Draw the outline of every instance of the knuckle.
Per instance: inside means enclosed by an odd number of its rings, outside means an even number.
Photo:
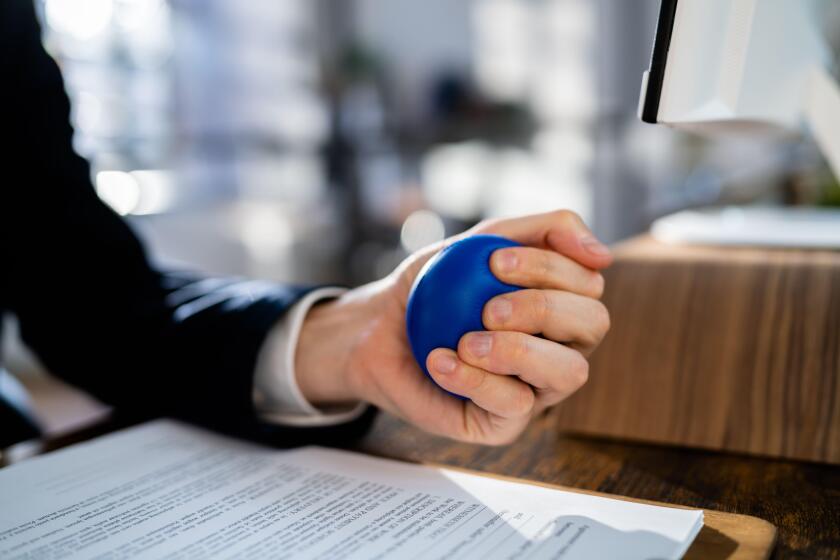
[[[478,418],[475,412],[468,412],[465,417],[463,426],[460,432],[457,436],[461,441],[483,445],[495,446],[508,445],[514,441],[522,430],[511,430],[510,421],[500,418],[492,419],[488,421],[484,421]]]
[[[502,355],[498,358],[507,365],[514,365],[524,362],[531,350],[527,335],[519,333],[509,333],[509,336],[506,337],[505,344],[497,345],[503,348]]]
[[[603,295],[605,287],[605,279],[603,275],[597,272],[593,274],[592,285],[592,289],[593,295],[596,299],[600,299]]]
[[[552,255],[547,251],[539,251],[535,260],[535,270],[539,275],[540,277],[544,278],[552,275],[553,269],[553,265],[551,257]]]
[[[478,232],[487,232],[494,231],[498,226],[502,220],[498,218],[488,219],[483,220],[476,225],[473,229],[473,231]]]
[[[521,387],[515,391],[515,393],[510,400],[511,404],[511,413],[515,416],[526,416],[530,414],[535,404],[535,396],[532,390],[527,387]]]
[[[550,319],[552,314],[553,302],[547,291],[541,290],[536,290],[534,299],[533,300],[533,311],[534,319],[539,323],[537,324],[544,327]]]
[[[581,334],[581,343],[588,347],[595,347],[603,340],[610,327],[610,318],[609,313],[605,305],[599,301],[593,300],[592,306],[588,313],[588,315],[586,327]]]
[[[491,331],[489,335],[492,341],[490,345],[490,350],[486,355],[478,359],[478,366],[491,371],[499,373],[504,372],[512,372],[515,368],[515,364],[520,363],[524,354],[528,351],[521,339],[519,333],[509,332],[495,332]]]
[[[595,331],[597,338],[597,342],[600,342],[609,330],[611,326],[611,320],[609,312],[606,306],[602,302],[598,301],[596,302],[595,321]]]
[[[583,386],[588,381],[589,375],[589,362],[580,353],[575,352],[574,357],[569,364],[568,375],[574,390],[576,390]]]
[[[541,394],[540,397],[541,402],[539,407],[535,408],[540,416],[544,415],[547,410],[561,402],[566,396],[559,391],[551,390],[553,391],[547,391]]]
[[[566,209],[562,209],[556,211],[558,221],[559,221],[568,227],[578,226],[581,222],[581,219],[578,214],[570,210]]]

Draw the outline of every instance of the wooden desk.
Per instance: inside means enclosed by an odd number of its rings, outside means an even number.
[[[413,461],[438,463],[549,483],[643,499],[750,515],[762,518],[777,526],[778,538],[774,558],[840,558],[840,467],[647,445],[638,445],[558,434],[553,413],[534,422],[518,442],[503,449],[460,444],[431,436],[384,415],[379,415],[369,435],[346,448],[379,456]]]
[[[556,414],[549,413],[533,422],[517,443],[508,447],[498,448],[461,444],[431,436],[383,414],[378,415],[371,431],[361,439],[343,446],[348,449],[378,456],[418,462],[437,463],[576,488],[689,506],[757,516],[777,526],[778,538],[773,558],[840,558],[840,466],[758,458],[676,448],[622,443],[558,434]],[[102,434],[120,426],[106,423],[45,442],[45,450],[52,450]]]

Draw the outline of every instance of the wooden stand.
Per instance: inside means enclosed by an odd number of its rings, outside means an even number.
[[[593,355],[589,383],[559,407],[557,414],[562,429],[595,435],[808,460],[840,464],[840,252],[668,246],[643,236],[616,247],[616,264],[606,273],[607,285],[604,300],[611,313],[613,328],[598,351]]]

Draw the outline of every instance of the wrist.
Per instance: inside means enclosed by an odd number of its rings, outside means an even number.
[[[361,375],[354,356],[365,334],[376,319],[376,298],[368,286],[348,292],[335,299],[316,304],[307,314],[302,325],[295,354],[295,374],[297,383],[305,399],[316,407],[330,406],[366,400],[362,388],[364,384],[359,381]]]

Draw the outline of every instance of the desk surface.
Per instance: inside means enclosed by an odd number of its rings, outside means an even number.
[[[384,457],[420,462],[438,463],[548,483],[648,500],[755,516],[773,523],[778,529],[774,558],[840,558],[840,467],[833,466],[619,442],[559,434],[555,428],[556,422],[550,413],[534,421],[518,442],[508,447],[498,448],[461,444],[431,436],[383,414],[379,415],[370,432],[361,439],[344,446],[349,449]],[[54,449],[107,432],[112,427],[105,424],[46,442],[46,449]]]
[[[774,558],[840,558],[840,467],[617,442],[558,434],[550,414],[534,422],[518,442],[503,449],[460,444],[433,437],[381,414],[369,434],[348,448],[380,456],[414,461],[439,463],[582,489],[755,516],[777,525],[778,537]]]

